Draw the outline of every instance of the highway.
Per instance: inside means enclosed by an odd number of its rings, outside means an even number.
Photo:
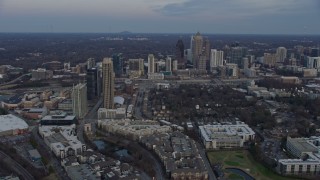
[[[6,154],[4,152],[0,151],[0,157],[1,161],[0,162],[4,164],[14,171],[16,173],[25,180],[35,180],[33,176],[25,169],[18,163]]]
[[[28,74],[24,74],[18,77],[17,78],[5,83],[1,84],[0,85],[1,86],[2,86],[15,83],[15,82],[20,80],[24,77],[30,75],[30,73],[26,73]]]

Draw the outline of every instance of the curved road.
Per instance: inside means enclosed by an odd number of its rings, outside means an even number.
[[[4,152],[0,151],[0,156],[1,162],[7,165],[11,169],[15,172],[25,180],[35,180],[33,176],[24,168],[14,160],[6,154]]]

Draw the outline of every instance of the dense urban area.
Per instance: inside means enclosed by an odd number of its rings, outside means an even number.
[[[244,179],[271,180],[320,179],[320,77],[320,36],[302,35],[216,35],[196,33],[192,34],[140,34],[124,32],[111,34],[61,33],[0,33],[0,179],[9,180],[54,180],[136,179],[141,180],[190,179],[205,180],[228,179],[235,180]]]

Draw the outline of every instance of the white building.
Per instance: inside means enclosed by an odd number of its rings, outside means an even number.
[[[46,144],[57,157],[62,159],[68,156],[78,155],[82,153],[82,152],[86,150],[86,145],[81,143],[77,138],[76,134],[75,125],[74,123],[73,125],[67,126],[39,126],[39,132],[40,136],[44,139],[44,141]]]
[[[109,109],[103,108],[99,108],[98,111],[98,119],[122,119],[126,118],[126,110],[125,108]]]
[[[248,141],[254,140],[255,136],[255,132],[246,124],[242,122],[237,122],[236,124],[226,125],[209,125],[199,126],[200,132],[200,134],[206,149],[211,149],[230,148],[234,148],[243,147],[244,143]]]
[[[223,51],[219,51],[216,49],[211,49],[210,60],[210,68],[212,71],[212,68],[220,66],[223,66],[224,54],[224,52]]]
[[[178,61],[176,60],[174,60],[172,64],[172,71],[177,71],[178,69]]]
[[[309,57],[308,55],[307,60],[307,68],[312,68],[310,69],[314,68],[316,69],[320,68],[320,57]]]
[[[172,131],[170,126],[160,126],[160,125],[157,121],[147,120],[139,120],[133,121],[128,119],[125,119],[121,120],[98,120],[98,127],[102,128],[105,131],[115,134],[125,136],[134,140],[138,140],[142,137],[160,133],[165,133],[170,132]]]
[[[296,158],[290,159],[282,159],[278,160],[278,162],[277,169],[280,174],[285,175],[308,175],[312,176],[320,174],[320,146],[319,148],[320,141],[320,137],[313,137],[315,136],[308,138],[294,138],[288,137],[286,146],[289,153],[295,157]]]
[[[276,51],[277,61],[278,62],[284,62],[287,56],[287,49],[284,47],[278,47]]]
[[[27,123],[22,119],[11,114],[7,114],[9,115],[0,115],[0,137],[3,136],[8,136],[22,134],[27,132],[29,127]]]

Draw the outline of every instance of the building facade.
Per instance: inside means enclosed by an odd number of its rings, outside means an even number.
[[[73,87],[72,92],[72,106],[73,114],[78,118],[82,118],[86,115],[87,111],[87,88],[86,84],[82,84],[80,83]]]
[[[114,105],[113,103],[114,95],[114,76],[113,67],[113,63],[111,58],[104,58],[103,61],[102,65],[103,79],[103,107],[109,109],[113,109]]]

